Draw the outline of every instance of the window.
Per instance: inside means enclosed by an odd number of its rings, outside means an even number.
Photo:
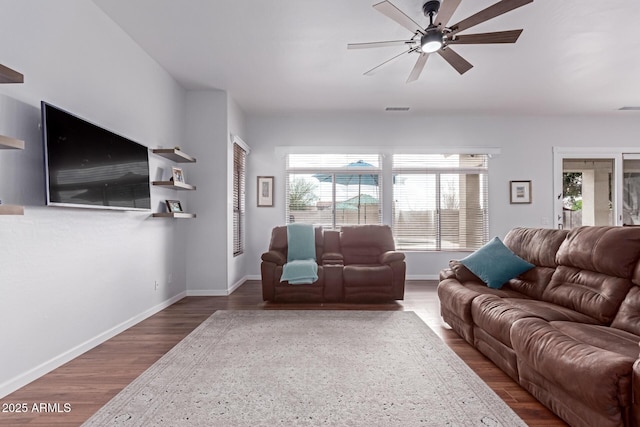
[[[326,228],[339,229],[342,225],[361,224],[381,224],[382,191],[381,155],[377,154],[288,154],[286,169],[286,223],[299,222],[320,225]]]
[[[392,224],[397,248],[405,250],[475,250],[488,241],[488,156],[476,154],[394,154],[393,158],[393,189]]]
[[[246,165],[246,157],[247,153],[239,144],[235,143],[233,145],[233,255],[236,256],[242,254],[244,250],[245,207],[245,187]]]

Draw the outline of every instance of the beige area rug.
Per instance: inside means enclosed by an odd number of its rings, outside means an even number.
[[[219,311],[214,314],[121,392],[83,425],[88,426],[307,426],[527,426],[524,422],[413,312],[319,311]]]

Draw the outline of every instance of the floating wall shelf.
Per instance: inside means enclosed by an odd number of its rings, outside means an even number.
[[[171,218],[175,218],[179,219],[186,218],[196,218],[196,214],[187,213],[181,212],[172,212],[170,213],[153,213],[152,217]]]
[[[24,83],[24,75],[12,69],[0,64],[0,83]]]
[[[24,83],[24,75],[1,64],[0,65],[0,84],[7,83]],[[0,149],[13,149],[24,150],[25,146],[24,141],[6,136],[0,135]],[[24,215],[24,207],[17,205],[0,205],[0,215]]]
[[[197,162],[195,158],[175,148],[167,149],[162,148],[160,149],[153,149],[152,151],[153,153],[171,160],[178,163],[193,163]]]
[[[188,184],[179,182],[171,181],[153,181],[152,184],[156,186],[159,186],[176,190],[195,190],[196,188],[195,186]]]
[[[0,135],[0,149],[17,149],[22,150],[26,147],[24,141]]]
[[[0,215],[24,215],[24,208],[23,206],[15,205],[0,205]]]
[[[177,148],[159,148],[150,150],[155,154],[177,163],[195,163],[196,159]],[[152,181],[153,186],[158,186],[172,190],[196,190],[195,186],[183,182],[167,181]],[[152,214],[152,217],[161,218],[171,218],[180,219],[195,218],[197,214],[182,212],[160,212]]]

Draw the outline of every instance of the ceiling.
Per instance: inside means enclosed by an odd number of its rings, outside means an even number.
[[[189,90],[216,89],[226,90],[245,112],[255,114],[286,113],[297,111],[342,111],[361,112],[384,111],[386,107],[411,107],[410,113],[590,115],[595,114],[630,115],[640,112],[617,111],[623,106],[640,106],[640,33],[636,30],[640,15],[640,2],[636,0],[539,0],[463,32],[467,34],[523,28],[524,32],[516,44],[455,46],[455,50],[475,67],[461,76],[438,55],[431,56],[419,80],[409,84],[405,83],[418,54],[405,55],[381,69],[374,76],[363,76],[364,72],[401,52],[404,48],[392,47],[347,51],[347,43],[407,39],[413,36],[410,32],[371,7],[379,0],[93,0],[97,4],[184,87]],[[493,4],[498,0],[463,0],[449,24],[455,23]],[[422,0],[390,0],[399,8],[426,27],[428,20],[421,12]]]

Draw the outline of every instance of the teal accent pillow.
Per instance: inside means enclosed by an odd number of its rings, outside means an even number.
[[[297,223],[287,224],[288,255],[287,260],[288,262],[296,260],[305,260],[309,259],[316,260],[315,235],[314,226],[311,224]]]
[[[475,252],[460,260],[460,262],[483,281],[491,288],[499,289],[507,282],[511,279],[535,267],[536,266],[519,257],[503,244],[500,238],[496,237]]]

